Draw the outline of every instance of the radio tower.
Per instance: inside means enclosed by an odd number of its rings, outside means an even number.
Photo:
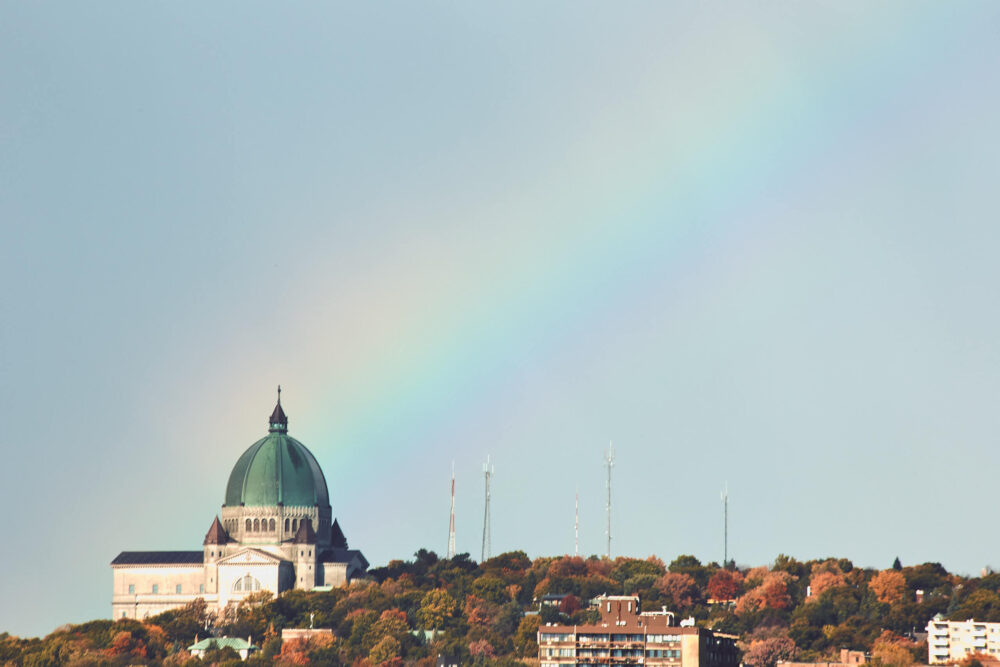
[[[723,568],[728,568],[728,484],[727,482],[724,489],[722,492],[721,499],[724,506],[724,551]]]
[[[614,463],[614,456],[613,445],[609,443],[609,449],[606,457],[605,464],[607,471],[607,504],[606,508],[607,512],[607,557],[610,561],[611,555],[611,542],[612,538],[611,525],[611,474]]]
[[[455,469],[453,460],[452,471],[451,488],[450,519],[449,534],[447,554],[448,559],[453,559],[456,554],[455,525]]]
[[[579,556],[579,496],[578,489],[576,493],[575,504],[575,552],[574,556]]]
[[[486,464],[484,464],[483,469],[485,481],[485,496],[484,519],[481,562],[484,562],[491,557],[491,534],[490,511],[490,501],[491,493],[490,488],[491,478],[493,474],[493,467],[489,455]]]

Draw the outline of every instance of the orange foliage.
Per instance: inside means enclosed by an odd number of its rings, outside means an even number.
[[[734,572],[722,569],[716,571],[708,581],[706,589],[709,596],[715,600],[722,601],[736,599],[739,594],[741,586],[740,585],[741,576],[738,571]]]
[[[693,605],[699,596],[699,591],[695,580],[689,575],[681,573],[666,573],[655,582],[654,586],[670,599],[673,605],[679,609],[683,610]]]
[[[551,563],[547,575],[550,577],[562,577],[585,576],[588,569],[584,560],[580,557],[576,556],[573,557],[565,556]]]
[[[915,660],[912,652],[917,644],[888,630],[884,630],[878,638],[872,644],[872,657],[885,667],[907,667],[914,664]]]
[[[785,571],[769,571],[763,577],[760,584],[738,599],[735,609],[736,614],[741,614],[767,608],[774,609],[786,609],[792,606],[792,602],[787,585],[793,578]],[[747,581],[751,581],[748,573]]]
[[[809,600],[815,600],[824,592],[831,589],[844,586],[846,583],[844,575],[838,572],[824,571],[813,574],[810,578],[810,593]]]
[[[906,584],[905,577],[899,572],[891,569],[876,573],[868,584],[870,588],[880,602],[891,604],[896,604],[902,600],[906,590]]]

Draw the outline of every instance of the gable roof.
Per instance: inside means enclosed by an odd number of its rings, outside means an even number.
[[[200,551],[123,551],[112,561],[110,565],[145,565],[149,564],[164,565],[202,565],[204,561],[204,552]]]
[[[219,565],[226,565],[231,564],[235,565],[242,564],[268,564],[281,562],[285,560],[269,552],[248,547],[223,558],[218,561]]]
[[[237,637],[233,638],[227,637],[215,638],[217,637],[209,637],[198,642],[188,647],[188,650],[208,650],[212,648],[218,648],[220,649],[228,647],[237,651],[251,649],[257,649],[257,646],[251,644],[245,639]]]

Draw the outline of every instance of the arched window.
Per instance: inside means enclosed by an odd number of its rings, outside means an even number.
[[[292,520],[292,531],[296,531],[297,529],[297,518]]]
[[[289,518],[285,518],[284,523],[284,530],[286,533],[290,531],[290,520]]]
[[[250,519],[248,519],[250,518],[246,519],[246,524],[245,531],[249,533],[252,529],[252,523]]]
[[[248,574],[244,576],[236,579],[232,587],[232,592],[252,592],[261,590],[261,585],[260,581]]]
[[[271,518],[269,522],[269,530],[270,532],[274,532],[276,530],[276,526],[275,519]]]
[[[254,518],[253,523],[253,531],[255,532],[259,532],[260,530],[260,524],[259,519]]]

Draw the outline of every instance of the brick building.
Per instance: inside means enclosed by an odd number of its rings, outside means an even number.
[[[693,626],[680,627],[674,624],[674,614],[665,610],[653,612],[641,612],[638,596],[601,596],[595,601],[599,604],[600,620],[594,625],[567,625],[547,624],[539,628],[538,637],[540,667],[562,667],[570,665],[586,665],[596,667],[628,667],[641,665],[671,667],[738,667],[738,654],[735,644],[736,637]]]

